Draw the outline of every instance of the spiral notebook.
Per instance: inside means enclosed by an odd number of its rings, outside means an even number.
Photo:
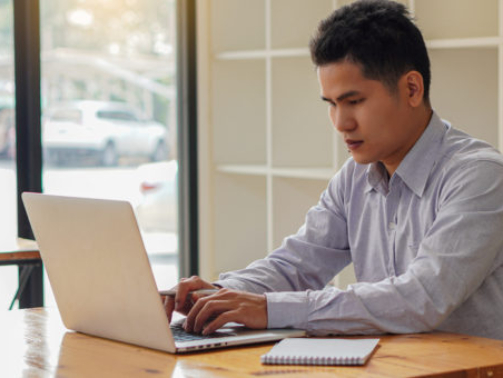
[[[261,356],[261,363],[266,364],[303,365],[364,365],[370,357],[380,339],[338,339],[334,338],[330,339],[304,338],[290,338],[283,340],[277,344],[266,354]]]

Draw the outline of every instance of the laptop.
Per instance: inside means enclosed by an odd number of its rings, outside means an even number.
[[[289,337],[301,337],[306,335],[304,330],[285,329],[251,330],[235,323],[227,325],[214,334],[207,336],[188,334],[180,327],[170,326],[154,277],[132,206],[126,201],[67,197],[34,193],[23,193],[22,197],[48,276],[61,317],[66,328],[91,335],[172,353],[193,352],[205,349],[274,341]]]

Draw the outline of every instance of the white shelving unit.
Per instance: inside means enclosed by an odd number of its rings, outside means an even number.
[[[318,22],[333,10],[352,1],[316,0],[200,0],[198,4],[199,113],[200,191],[201,220],[200,251],[201,275],[208,279],[215,279],[220,272],[240,268],[278,247],[285,236],[296,232],[303,222],[306,211],[317,202],[328,181],[348,157],[346,150],[329,122],[326,107],[319,98],[319,90],[315,71],[310,59],[307,44]],[[432,66],[431,100],[436,111],[455,126],[498,147],[503,147],[503,0],[411,0],[403,1],[414,14],[427,42]],[[336,278],[335,283],[343,287],[354,280],[351,266]]]

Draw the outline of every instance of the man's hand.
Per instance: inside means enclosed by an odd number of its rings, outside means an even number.
[[[197,276],[193,276],[189,278],[182,278],[179,283],[174,289],[176,290],[176,297],[168,296],[164,296],[164,307],[169,320],[171,323],[172,314],[174,310],[185,315],[187,315],[192,307],[193,303],[197,302],[199,298],[194,293],[190,299],[189,294],[190,292],[202,289],[219,289],[210,283],[203,280]]]
[[[262,329],[267,328],[267,301],[265,295],[237,291],[226,289],[222,289],[214,294],[197,299],[188,314],[184,326],[185,330],[189,332],[201,333],[205,335],[212,333],[228,322],[237,322],[254,329]]]

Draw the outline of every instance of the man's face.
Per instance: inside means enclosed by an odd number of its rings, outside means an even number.
[[[399,79],[397,93],[393,93],[379,81],[367,79],[363,75],[359,65],[345,61],[318,67],[318,77],[320,85],[322,99],[329,103],[329,116],[334,126],[341,134],[349,151],[357,163],[364,164],[380,161],[384,164],[391,176],[420,135],[417,129],[417,122],[411,121],[412,109],[408,102],[406,77]]]

